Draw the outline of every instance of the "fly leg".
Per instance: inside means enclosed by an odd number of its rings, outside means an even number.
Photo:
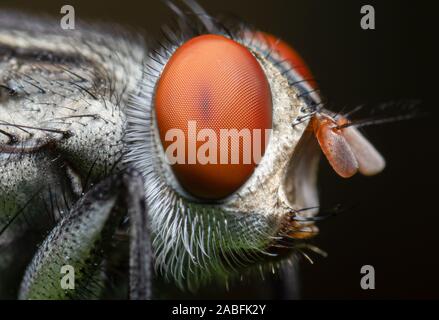
[[[63,217],[50,233],[40,247],[26,271],[21,286],[19,298],[24,299],[71,299],[98,298],[105,294],[107,274],[102,268],[105,264],[105,258],[112,249],[112,241],[128,217],[129,225],[129,298],[134,299],[149,299],[151,295],[151,251],[150,234],[145,200],[143,179],[137,171],[128,169],[106,179],[95,186],[77,201],[69,213]],[[61,271],[64,266],[68,266],[74,272],[72,280],[75,286],[64,287],[61,279],[65,276]]]

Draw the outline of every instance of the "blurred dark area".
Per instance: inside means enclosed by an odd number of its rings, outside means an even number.
[[[312,242],[328,254],[327,259],[313,254],[314,265],[305,260],[300,263],[301,297],[305,299],[326,299],[439,298],[439,259],[437,246],[439,242],[439,212],[436,201],[437,183],[438,146],[437,125],[437,55],[436,45],[438,34],[437,22],[439,11],[433,7],[434,1],[365,1],[285,0],[260,1],[242,0],[199,0],[200,4],[211,14],[230,13],[262,30],[277,35],[291,44],[302,54],[319,82],[323,94],[328,100],[328,107],[334,110],[350,110],[361,104],[367,106],[357,116],[367,116],[369,109],[386,102],[414,99],[422,101],[418,107],[427,115],[407,121],[367,127],[363,131],[387,159],[387,167],[383,173],[375,177],[356,176],[348,181],[338,177],[330,168],[326,161],[322,159],[319,187],[323,209],[339,204],[354,208],[318,224],[322,233]],[[59,16],[61,6],[68,3],[74,6],[78,20],[114,22],[141,30],[146,38],[159,35],[160,27],[172,19],[172,14],[163,1],[13,1],[1,0],[0,9],[13,8]],[[277,297],[276,288],[264,289],[266,281],[229,293],[218,292],[215,296],[232,298]],[[366,4],[374,5],[376,13],[376,30],[363,30],[360,26],[360,7]],[[360,286],[360,268],[364,265],[373,265],[376,273],[376,290],[362,290]],[[258,286],[262,293],[255,293]]]

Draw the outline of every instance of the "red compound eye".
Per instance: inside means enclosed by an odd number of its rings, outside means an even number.
[[[203,35],[192,39],[178,48],[168,62],[157,84],[155,99],[155,107],[160,138],[168,157],[171,156],[172,168],[181,185],[194,196],[205,199],[220,199],[236,191],[250,176],[256,167],[258,159],[251,154],[259,142],[261,157],[265,150],[266,129],[270,129],[272,122],[272,99],[269,84],[264,72],[259,63],[247,48],[228,38],[216,35]],[[251,133],[251,141],[249,141],[246,133]],[[251,161],[247,158],[250,149]],[[234,135],[238,132],[244,135]],[[254,134],[259,131],[262,135]]]
[[[313,88],[317,88],[317,83],[313,80],[314,78],[310,70],[307,65],[303,59],[298,53],[297,51],[293,49],[290,45],[276,37],[270,34],[262,32],[259,32],[259,35],[263,41],[267,42],[273,51],[277,52],[282,59],[290,63],[290,64]]]

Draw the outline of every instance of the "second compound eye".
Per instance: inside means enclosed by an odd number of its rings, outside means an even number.
[[[234,41],[220,35],[202,35],[190,40],[177,49],[167,63],[157,84],[155,96],[155,108],[160,138],[175,175],[184,189],[194,196],[204,199],[218,199],[226,197],[238,189],[251,175],[264,152],[269,130],[272,124],[272,98],[269,84],[261,65],[247,48]]]
[[[294,70],[302,76],[304,80],[308,82],[313,88],[317,88],[317,84],[314,79],[313,75],[310,70],[303,58],[301,56],[294,48],[284,41],[276,37],[271,34],[263,32],[258,32],[257,35],[263,42],[266,42],[270,49],[270,51],[276,52],[280,57],[284,61],[289,63]]]

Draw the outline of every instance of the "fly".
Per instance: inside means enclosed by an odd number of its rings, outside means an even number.
[[[0,12],[0,296],[24,299],[68,299],[110,297],[148,299],[152,296],[151,279],[160,276],[183,288],[196,289],[212,281],[226,282],[249,270],[275,270],[287,267],[308,251],[321,252],[306,241],[319,233],[316,223],[325,213],[318,215],[317,170],[321,150],[335,171],[342,177],[349,177],[358,172],[372,176],[385,168],[384,159],[348,118],[326,110],[317,85],[304,61],[291,46],[274,36],[240,23],[231,23],[209,16],[194,0],[168,3],[178,19],[178,27],[163,27],[163,40],[148,48],[140,37],[120,29],[109,31],[103,27],[76,23],[76,30],[62,31],[55,20],[37,18],[15,12]],[[257,136],[262,142],[260,162],[245,164],[180,163],[173,165],[166,160],[167,148],[171,145],[186,159],[187,154],[167,138],[170,129],[181,129],[185,133],[189,121],[196,121],[206,130],[194,146],[195,150],[210,157],[221,148],[212,143],[219,130],[234,129],[241,134],[245,129],[268,130],[270,134]],[[60,270],[67,264],[75,269],[75,291],[60,287]],[[231,146],[226,155],[237,152]],[[182,134],[183,143],[190,138]]]

